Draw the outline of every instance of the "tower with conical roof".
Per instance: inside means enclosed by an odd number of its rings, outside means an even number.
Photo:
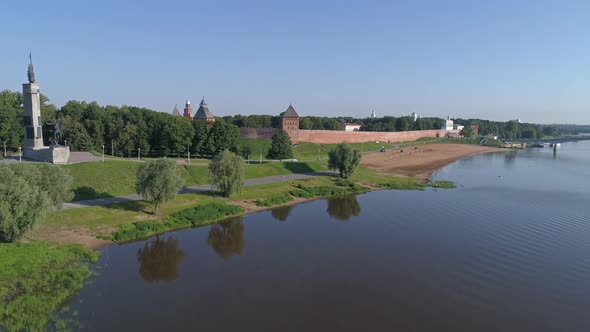
[[[195,112],[194,120],[201,121],[205,121],[209,123],[215,122],[215,116],[210,112],[207,104],[203,97],[201,103],[200,101],[199,107],[196,113]]]
[[[177,106],[176,104],[173,110],[172,114],[176,116],[182,116],[179,111]]]
[[[299,139],[299,116],[291,104],[290,104],[286,111],[282,113],[282,129],[288,133],[290,137],[292,145],[298,143]]]
[[[184,113],[183,115],[185,118],[192,119],[192,108],[191,103],[189,99],[188,98],[185,104]]]

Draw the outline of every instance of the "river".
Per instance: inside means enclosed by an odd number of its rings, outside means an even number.
[[[448,165],[435,173],[434,178],[454,181],[459,187],[449,190],[401,191],[378,191],[356,196],[318,200],[248,215],[221,224],[169,233],[143,241],[104,247],[95,276],[70,303],[70,311],[76,311],[81,329],[97,331],[159,330],[178,331],[545,331],[590,331],[590,281],[590,142],[564,143],[556,153],[542,148],[512,152],[477,155]]]

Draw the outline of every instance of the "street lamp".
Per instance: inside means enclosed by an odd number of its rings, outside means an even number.
[[[102,145],[102,161],[104,164],[104,145]]]
[[[67,141],[67,139],[63,140],[65,141],[65,147],[67,147],[68,146]]]
[[[259,161],[260,159],[259,163],[261,166],[262,162],[262,159],[261,146],[260,147],[260,152],[259,159],[260,157]]]
[[[142,160],[141,159],[141,150],[142,149],[138,148],[138,161]]]
[[[190,149],[187,145],[187,152],[188,160],[188,164],[189,166],[191,162],[190,159]]]
[[[22,149],[19,145],[19,163],[22,163]]]
[[[6,142],[10,140],[5,140],[4,143],[4,155],[5,159],[7,157],[7,153]]]
[[[114,158],[114,141],[112,138],[111,143],[111,151],[112,149],[111,153],[112,152],[111,154]]]

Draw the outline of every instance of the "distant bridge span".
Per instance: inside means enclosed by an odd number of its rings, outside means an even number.
[[[590,136],[583,136],[581,137],[571,137],[565,138],[543,139],[516,139],[502,138],[503,141],[508,142],[526,142],[547,143],[556,143],[575,142],[587,140],[590,140]]]

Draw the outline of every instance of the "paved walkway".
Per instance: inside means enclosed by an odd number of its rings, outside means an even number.
[[[99,206],[126,202],[143,200],[138,194],[131,194],[120,196],[103,198],[65,203],[61,209],[64,210],[76,209],[95,206]],[[325,171],[323,172],[315,172],[296,174],[289,174],[284,176],[284,181],[304,179],[319,176],[329,176],[334,174],[333,172]],[[250,186],[283,181],[283,176],[279,175],[277,176],[273,176],[251,179],[245,181],[245,186]],[[211,190],[211,185],[199,185],[197,186],[184,187],[179,193],[180,194],[206,192]]]

